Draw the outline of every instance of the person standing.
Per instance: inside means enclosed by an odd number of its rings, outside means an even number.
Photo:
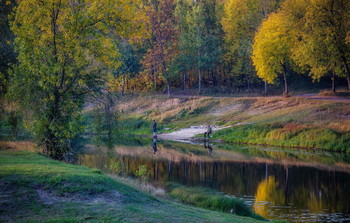
[[[208,125],[207,130],[204,134],[204,138],[207,136],[209,139],[211,132],[212,134],[212,129],[210,125]]]
[[[156,135],[157,125],[156,121],[154,119],[153,121],[152,127],[153,131],[153,134]]]

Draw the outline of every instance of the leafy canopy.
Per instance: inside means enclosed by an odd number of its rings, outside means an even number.
[[[78,124],[80,111],[86,94],[100,89],[104,81],[104,75],[110,70],[115,70],[120,66],[120,62],[115,59],[119,56],[116,40],[121,37],[137,39],[142,29],[142,24],[137,20],[143,18],[139,11],[140,1],[117,0],[100,1],[94,0],[71,1],[65,0],[22,0],[18,5],[12,17],[11,28],[16,37],[15,41],[19,64],[14,67],[10,93],[10,97],[15,99],[26,108],[28,116],[27,125],[40,140],[49,154],[55,158],[60,159],[70,146],[70,142],[81,130]],[[134,16],[139,13],[140,17]]]

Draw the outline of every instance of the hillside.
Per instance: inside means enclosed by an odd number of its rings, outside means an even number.
[[[237,98],[220,97],[203,97],[189,96],[168,98],[163,96],[148,95],[150,96],[128,97],[122,98],[114,109],[119,118],[119,130],[124,133],[142,134],[146,135],[151,133],[150,126],[150,120],[156,120],[161,126],[160,132],[168,132],[192,126],[214,125],[228,128],[214,132],[214,139],[237,143],[245,143],[271,145],[292,147],[324,149],[338,151],[350,151],[350,101],[346,98],[318,97],[244,97]]]
[[[91,169],[81,166],[67,164],[53,160],[33,152],[12,150],[4,150],[0,150],[0,186],[5,189],[0,190],[0,222],[125,222],[246,222],[261,222],[252,218],[238,216],[226,213],[207,210],[181,204],[147,195],[103,174],[98,169]]]

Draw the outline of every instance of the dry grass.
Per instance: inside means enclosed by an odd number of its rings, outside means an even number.
[[[336,96],[341,97],[349,97],[350,95],[350,93],[348,89],[337,89],[336,92],[334,92],[330,90],[324,90],[319,93],[318,96],[328,96],[332,97]]]
[[[350,132],[350,120],[344,120],[340,121],[334,122],[328,124],[328,127],[335,130],[336,131],[345,133],[346,132]]]
[[[28,141],[0,141],[0,150],[13,150],[22,151],[39,152],[40,150],[40,149],[35,143]]]
[[[346,133],[350,131],[350,103],[327,100],[315,100],[299,97],[256,97],[234,98],[223,97],[219,98],[205,97],[195,97],[169,98],[158,96],[142,96],[144,97],[130,98],[123,103],[117,105],[116,110],[124,111],[124,115],[131,117],[136,115],[140,118],[151,120],[154,119],[164,124],[169,124],[174,128],[184,128],[193,125],[213,124],[220,125],[229,125],[255,123],[281,125],[271,137],[281,140],[288,133],[292,134],[303,129],[314,128],[328,128],[338,132]]]
[[[322,91],[317,95],[322,96],[337,96],[336,92],[334,92],[330,90],[324,90]]]
[[[150,195],[163,198],[167,198],[167,194],[165,189],[161,185],[156,183],[156,182],[149,183],[144,181],[140,181],[140,180],[127,177],[124,177],[116,175],[110,175],[108,176],[118,181],[135,189],[143,192],[147,194],[152,194]]]

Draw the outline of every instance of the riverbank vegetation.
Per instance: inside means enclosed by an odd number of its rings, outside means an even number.
[[[62,163],[32,152],[1,148],[0,155],[0,185],[7,190],[1,190],[0,213],[0,221],[33,222],[33,221],[78,222],[84,221],[91,222],[113,221],[142,222],[194,222],[260,222],[251,218],[234,215],[226,213],[211,211],[178,204],[170,201],[153,197],[145,194],[102,174],[100,170]]]
[[[349,118],[350,110],[350,104],[345,98],[345,101],[328,98],[321,100],[299,97],[252,97],[230,98],[202,97],[181,97],[169,99],[161,96],[141,96],[139,97],[131,97],[116,106],[116,111],[123,113],[123,126],[128,126],[131,130],[135,128],[133,117],[138,117],[138,123],[145,122],[135,133],[150,134],[150,120],[157,120],[168,131],[173,131],[185,127],[205,125],[216,125],[226,128],[213,133],[214,139],[230,142],[290,147],[323,149],[332,151],[349,152],[350,138]],[[163,132],[162,127],[158,132]]]

